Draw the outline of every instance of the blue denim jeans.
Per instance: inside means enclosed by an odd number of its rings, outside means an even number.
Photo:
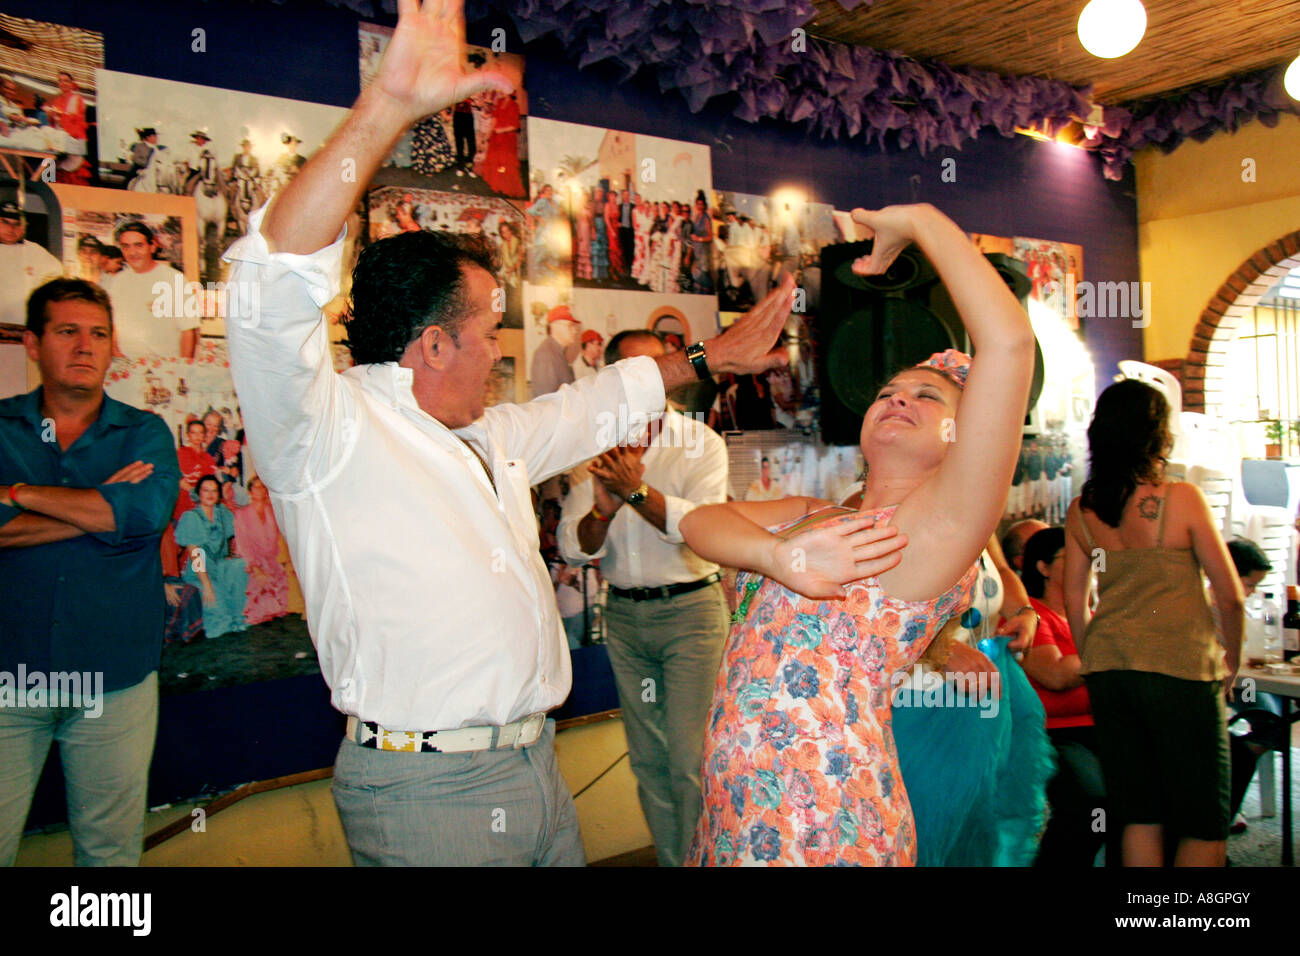
[[[77,866],[137,866],[142,850],[148,775],[156,734],[158,710],[158,679],[155,671],[137,685],[102,695],[102,714],[89,717],[84,709],[71,707],[0,708],[0,865],[13,865],[32,798],[52,741],[58,741],[66,783],[68,818]]]
[[[333,794],[355,866],[584,866],[585,854],[572,797],[557,765],[554,749],[555,724],[548,719],[541,737],[531,746],[519,749],[440,754],[391,752],[362,747],[347,737],[342,741],[334,768]]]

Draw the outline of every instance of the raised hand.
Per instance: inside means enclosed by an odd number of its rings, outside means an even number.
[[[900,550],[907,545],[907,536],[891,525],[873,527],[874,517],[864,517],[808,531],[786,540],[779,539],[774,546],[769,575],[791,590],[810,598],[819,599],[843,597],[846,593],[844,585],[883,573],[896,566],[901,559]]]
[[[852,271],[859,275],[880,275],[885,273],[905,247],[915,239],[914,218],[921,206],[891,206],[878,210],[854,209],[851,214],[854,221],[868,227],[869,237],[874,240],[872,252],[854,261]]]
[[[519,80],[494,70],[465,71],[463,6],[461,0],[398,0],[399,22],[381,63],[374,88],[400,106],[410,123],[489,89],[507,93],[514,89]]]
[[[308,255],[331,243],[352,212],[362,192],[405,129],[418,120],[488,88],[509,92],[514,84],[502,72],[490,70],[465,72],[463,14],[461,0],[399,0],[400,19],[374,82],[365,89],[343,123],[270,205],[262,230],[274,251]],[[349,174],[341,179],[340,170],[346,168]]]
[[[759,373],[788,363],[788,352],[784,346],[775,347],[791,311],[794,289],[794,278],[787,274],[771,292],[708,345],[706,357],[712,371],[745,374]]]

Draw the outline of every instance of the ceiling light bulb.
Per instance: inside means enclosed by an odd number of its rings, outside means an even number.
[[[1101,58],[1116,58],[1127,54],[1137,46],[1145,32],[1147,20],[1146,12],[1140,0],[1090,0],[1079,16],[1077,30],[1081,44],[1089,53]]]
[[[1300,101],[1300,56],[1297,56],[1288,67],[1285,73],[1283,82],[1285,90],[1292,99]]]

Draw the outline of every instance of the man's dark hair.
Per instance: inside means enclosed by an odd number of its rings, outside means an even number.
[[[114,235],[115,241],[120,242],[121,236],[125,233],[133,231],[139,233],[147,242],[152,243],[156,241],[153,231],[142,221],[136,220],[132,220],[118,226],[115,230]]]
[[[645,329],[631,329],[618,332],[611,338],[605,349],[605,364],[609,365],[622,359],[621,347],[623,343],[635,338],[648,338],[663,344],[663,339],[659,333]]]
[[[38,337],[42,336],[49,318],[48,305],[55,302],[74,301],[83,301],[102,307],[108,317],[110,329],[112,328],[112,311],[111,302],[103,287],[82,279],[61,277],[48,281],[34,290],[28,298],[26,327]]]
[[[1252,541],[1242,538],[1235,538],[1226,544],[1239,578],[1257,572],[1268,572],[1272,570],[1272,566],[1263,551]]]
[[[467,236],[443,232],[418,231],[404,233],[380,240],[364,249],[353,272],[350,315],[344,320],[348,345],[356,365],[399,361],[411,343],[431,324],[440,327],[456,342],[467,312],[463,268],[478,265],[495,276],[499,267],[492,246],[482,236]]]
[[[120,249],[114,245],[108,246],[101,246],[101,254],[109,258],[116,259],[123,259],[123,255]]]

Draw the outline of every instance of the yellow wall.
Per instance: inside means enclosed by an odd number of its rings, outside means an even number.
[[[1217,134],[1205,143],[1186,142],[1169,155],[1147,149],[1136,158],[1140,267],[1143,281],[1151,283],[1152,321],[1145,331],[1145,353],[1148,360],[1186,357],[1190,337],[1202,311],[1225,280],[1252,254],[1287,233],[1300,228],[1300,117],[1285,115],[1273,130],[1255,121],[1233,134]],[[1255,182],[1242,181],[1244,159],[1254,159]]]

